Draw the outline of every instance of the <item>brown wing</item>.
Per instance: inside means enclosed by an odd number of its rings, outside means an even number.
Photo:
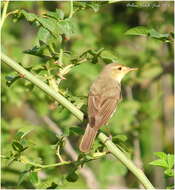
[[[90,92],[88,100],[88,110],[89,122],[90,126],[96,128],[97,130],[102,126],[106,124],[112,115],[116,108],[118,102],[120,98],[120,89],[118,88],[114,88],[112,89],[108,89],[111,91],[109,92],[113,91],[113,93],[109,93],[108,94],[108,90],[103,93],[97,95],[92,92]]]

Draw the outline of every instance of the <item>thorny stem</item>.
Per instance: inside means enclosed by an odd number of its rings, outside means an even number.
[[[20,65],[7,56],[3,53],[1,53],[1,58],[5,63],[16,71],[24,76],[24,78],[25,78],[33,83],[53,98],[59,102],[71,112],[80,120],[83,121],[84,114],[78,109],[70,102],[64,97],[52,89],[46,84],[35,76],[29,72]],[[122,162],[135,176],[143,185],[146,189],[154,189],[153,185],[150,182],[141,169],[137,168],[134,164],[118,147],[104,134],[100,132],[98,136],[99,140],[104,143],[108,150],[112,154]],[[60,162],[62,163],[57,163],[56,166],[62,164],[60,165],[64,165],[65,162]],[[48,165],[47,165],[43,167],[48,167]],[[52,166],[52,165],[49,165],[49,167]],[[53,165],[54,167],[55,165],[55,164]]]
[[[67,161],[61,160],[61,162],[52,164],[44,165],[36,163],[31,161],[27,158],[25,156],[21,156],[20,159],[21,162],[27,164],[29,164],[38,168],[42,168],[42,169],[44,168],[55,167],[59,166],[68,165],[73,163],[74,164],[80,165],[85,162],[87,162],[98,159],[99,158],[104,156],[105,154],[106,156],[106,152],[99,154],[94,154],[93,157],[87,160],[83,160],[71,161]]]
[[[6,17],[6,14],[9,2],[8,0],[4,1],[4,6],[1,19],[0,26],[0,31],[2,27]]]

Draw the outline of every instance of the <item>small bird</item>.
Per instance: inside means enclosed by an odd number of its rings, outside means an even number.
[[[117,105],[121,98],[121,81],[122,79],[128,72],[137,70],[137,68],[132,68],[119,64],[115,63],[111,63],[111,64],[106,65],[100,74],[90,87],[90,89],[88,97],[88,119],[89,123],[87,125],[86,129],[79,146],[80,151],[85,153],[89,152],[93,142],[95,138],[100,127],[104,126],[109,120],[112,116],[116,109]]]

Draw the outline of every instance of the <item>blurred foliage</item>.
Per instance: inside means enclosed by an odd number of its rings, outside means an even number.
[[[123,99],[108,125],[112,134],[114,143],[137,163],[139,151],[144,171],[152,183],[158,188],[172,187],[173,151],[173,58],[173,42],[174,38],[173,27],[173,2],[119,2],[110,4],[106,2],[73,2],[73,12],[71,12],[70,2],[27,2],[10,2],[7,11],[9,15],[5,20],[2,30],[2,51],[18,62],[25,68],[45,82],[56,91],[63,95],[86,114],[88,90],[90,85],[105,64],[115,61],[133,67],[139,67],[138,71],[127,76],[122,83]],[[2,188],[41,188],[45,189],[64,188],[89,188],[80,174],[79,167],[86,163],[92,170],[99,184],[99,188],[118,188],[122,187],[129,188],[138,188],[138,182],[122,164],[109,155],[94,160],[93,154],[106,150],[97,139],[94,145],[92,151],[89,155],[82,155],[77,148],[86,123],[81,123],[67,110],[62,107],[59,103],[54,101],[46,94],[29,82],[23,79],[23,77],[3,64],[2,69],[2,163]],[[59,162],[60,158],[64,160],[71,160],[64,150],[64,137],[68,137],[73,147],[79,155],[78,162],[64,166],[41,168],[43,166]],[[44,115],[49,117],[63,130],[63,136],[57,136],[43,121]],[[154,160],[154,151],[160,159]],[[151,165],[164,167],[164,171]],[[106,133],[105,126],[101,129]],[[116,176],[122,179],[116,181]],[[135,145],[139,141],[139,147]]]

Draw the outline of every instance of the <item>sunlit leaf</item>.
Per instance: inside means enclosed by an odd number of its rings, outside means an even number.
[[[142,26],[138,26],[133,28],[132,28],[126,31],[125,34],[126,35],[142,35],[146,36],[149,32],[150,29],[148,27]]]
[[[172,169],[168,169],[164,171],[165,175],[169,176],[170,177],[174,176],[174,170]]]
[[[150,161],[150,165],[159,166],[163,167],[168,168],[168,165],[166,161],[161,159],[157,159],[159,160],[155,160],[151,162]]]

